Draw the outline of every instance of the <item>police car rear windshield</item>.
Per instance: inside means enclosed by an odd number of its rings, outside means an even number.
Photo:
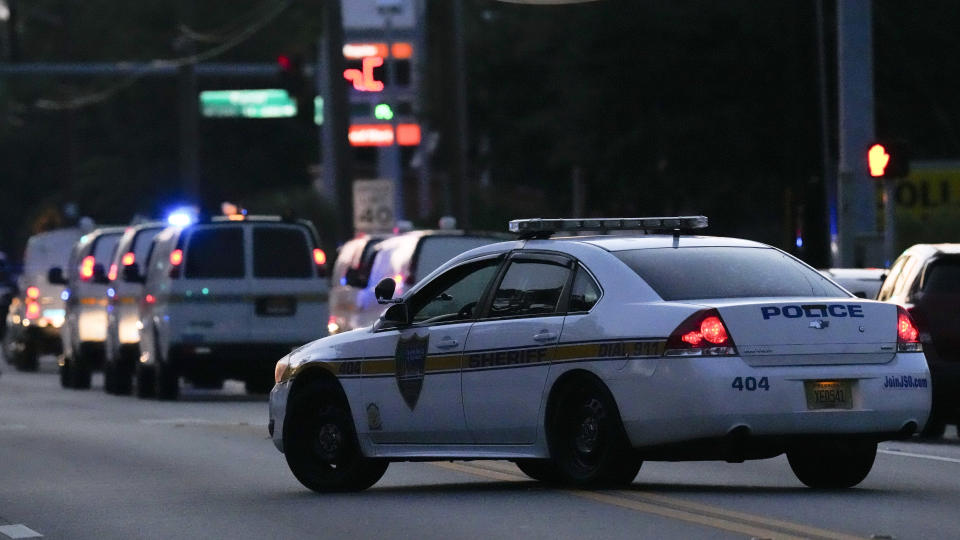
[[[683,247],[630,250],[614,252],[616,256],[638,274],[665,300],[680,300],[755,297],[848,297],[847,293],[834,285],[817,272],[775,249],[744,247]]]

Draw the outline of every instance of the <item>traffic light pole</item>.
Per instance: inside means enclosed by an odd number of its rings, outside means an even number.
[[[322,68],[324,121],[322,142],[323,166],[323,175],[329,179],[328,184],[336,187],[338,239],[345,240],[352,236],[353,228],[352,166],[348,143],[349,119],[347,101],[347,90],[341,80],[344,69],[344,61],[342,52],[344,31],[342,21],[341,0],[323,0],[323,56],[321,64]]]
[[[889,268],[897,254],[895,251],[895,195],[897,179],[893,178],[883,178],[883,185],[884,226],[883,245],[883,249],[884,267]]]

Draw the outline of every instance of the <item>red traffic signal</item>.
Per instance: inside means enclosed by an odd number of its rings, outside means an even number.
[[[867,155],[868,172],[872,178],[905,178],[909,172],[909,158],[904,144],[897,142],[878,142],[870,145]]]

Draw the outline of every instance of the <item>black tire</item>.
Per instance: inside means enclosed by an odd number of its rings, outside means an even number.
[[[797,478],[808,487],[823,489],[843,489],[852,487],[863,481],[872,469],[877,449],[877,443],[872,441],[835,441],[825,440],[817,443],[813,443],[787,452],[788,461]]]
[[[554,462],[548,459],[519,459],[514,461],[515,465],[527,476],[538,481],[548,483],[559,483],[562,478],[560,472]]]
[[[296,478],[306,487],[317,492],[360,491],[372,486],[383,476],[389,464],[386,460],[365,458],[361,453],[349,409],[341,390],[332,383],[321,381],[314,381],[299,389],[292,395],[288,403],[286,417],[283,429],[284,452],[289,467]]]
[[[15,363],[15,367],[17,371],[26,372],[36,372],[39,368],[39,353],[37,347],[37,345],[28,341],[24,343],[22,351],[16,356]]]
[[[569,380],[556,389],[548,409],[547,434],[551,456],[562,481],[577,486],[618,486],[630,484],[636,476],[642,464],[629,444],[615,402],[606,387],[599,381],[584,376]]]
[[[71,388],[72,381],[72,377],[70,372],[71,366],[70,358],[64,354],[59,366],[59,375],[60,383],[63,388]]]
[[[155,367],[155,397],[160,400],[176,400],[179,395],[179,376],[174,367],[164,362],[158,362]]]
[[[70,381],[70,388],[77,389],[90,389],[92,376],[89,366],[83,362],[82,358],[73,357],[70,363],[69,375]]]
[[[143,399],[155,397],[155,370],[153,366],[149,366],[138,363],[135,370],[136,388],[136,397]]]
[[[942,417],[931,415],[924,427],[919,434],[920,438],[931,439],[941,439],[945,435],[946,427],[946,421]]]

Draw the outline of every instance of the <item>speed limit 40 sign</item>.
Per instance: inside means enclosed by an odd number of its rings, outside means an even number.
[[[372,179],[370,180],[355,180],[353,184],[353,221],[354,229],[358,232],[381,232],[393,230],[395,216],[394,181],[387,179]]]

